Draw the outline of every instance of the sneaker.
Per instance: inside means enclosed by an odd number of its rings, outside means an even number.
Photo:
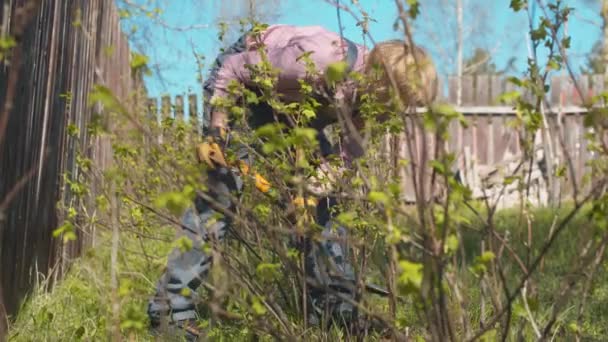
[[[178,328],[183,334],[184,339],[189,342],[194,342],[199,340],[202,335],[202,331],[198,327],[198,323],[194,320],[182,320],[184,321],[179,321],[174,324],[176,328]]]
[[[167,322],[166,330],[163,330],[162,325],[159,320],[152,320],[151,325],[151,329],[154,336],[162,336],[164,342],[167,337],[172,341],[181,341],[194,342],[199,340],[202,335],[202,331],[199,329],[196,318],[188,312],[183,312],[181,313],[173,314],[171,321]],[[184,313],[189,318],[182,317]]]

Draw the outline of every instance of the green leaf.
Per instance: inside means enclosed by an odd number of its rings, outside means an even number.
[[[181,192],[168,192],[159,195],[154,202],[155,206],[159,208],[165,208],[175,215],[179,215],[191,204],[192,198],[185,193]]]
[[[454,234],[450,234],[447,238],[445,242],[445,250],[447,254],[450,254],[456,251],[457,251],[459,245],[459,241],[457,236]]]
[[[572,322],[568,324],[568,330],[569,330],[573,333],[579,333],[581,329],[580,329],[579,325],[575,322]]]
[[[526,5],[527,7],[527,1],[525,0],[511,0],[510,4],[510,8],[517,12],[524,8]]]
[[[79,130],[77,126],[73,124],[69,124],[67,127],[67,134],[72,137],[75,137],[79,135]]]
[[[265,203],[259,203],[254,206],[253,210],[256,216],[260,218],[265,219],[269,217],[272,212],[272,208],[267,204]]]
[[[504,186],[505,185],[509,185],[513,183],[518,180],[519,180],[519,177],[517,176],[506,176],[503,181]]]
[[[337,221],[347,226],[352,226],[357,218],[358,216],[356,212],[352,211],[347,211],[339,214],[336,218]]]
[[[531,29],[530,35],[532,40],[535,41],[542,40],[546,38],[547,36],[547,32],[544,26],[542,26],[536,29],[532,30]]]
[[[265,306],[262,303],[260,299],[256,296],[252,298],[252,302],[251,307],[253,311],[256,315],[262,316],[262,315],[266,314],[267,311]]]
[[[294,128],[293,133],[295,137],[295,141],[294,142],[299,145],[304,144],[316,144],[317,140],[316,138],[317,134],[317,130],[316,130],[312,128]]]
[[[63,225],[53,231],[52,236],[55,238],[62,236],[62,240],[64,244],[65,243],[78,239],[76,234],[74,225],[69,221],[65,221]]]
[[[71,219],[75,218],[77,214],[77,212],[74,207],[69,207],[68,210],[68,218]]]
[[[109,206],[109,202],[107,198],[103,195],[98,195],[95,200],[96,206],[101,212],[106,212]]]
[[[131,14],[129,10],[127,9],[120,9],[118,12],[119,18],[122,19],[126,19],[131,17]]]
[[[193,240],[186,236],[182,236],[180,237],[174,241],[173,246],[179,248],[179,250],[183,253],[190,251],[193,247]]]
[[[327,68],[325,74],[326,80],[328,84],[332,86],[339,82],[343,81],[346,77],[347,72],[348,68],[348,64],[344,61],[340,61],[330,64]]]
[[[266,280],[268,281],[273,280],[278,278],[279,274],[280,267],[281,265],[277,263],[260,263],[256,268],[256,273],[261,279]]]
[[[438,160],[431,160],[430,163],[431,166],[435,171],[436,172],[441,175],[445,175],[446,173],[446,169],[445,164]]]
[[[397,244],[402,241],[402,236],[401,232],[397,229],[395,229],[391,231],[393,232],[389,232],[386,236],[385,240],[388,245],[393,245]]]
[[[416,19],[416,18],[420,13],[420,4],[418,0],[408,0],[406,1],[409,7],[408,10],[408,14],[412,19]]]
[[[437,117],[430,112],[427,112],[423,114],[423,125],[426,130],[433,132],[435,132],[437,128],[437,121],[438,121]]]
[[[132,70],[138,70],[146,67],[148,63],[149,59],[147,56],[132,51],[131,56],[130,66]]]
[[[3,36],[1,37],[0,38],[0,51],[5,51],[10,49],[16,46],[16,42],[14,38],[10,36]]]
[[[550,59],[547,64],[547,70],[560,70],[561,67],[559,63],[554,59]]]
[[[512,92],[507,92],[500,95],[498,100],[502,103],[504,104],[509,103],[511,103],[517,100],[521,97],[521,93],[518,91],[510,91]]]
[[[422,282],[422,273],[423,265],[419,263],[415,263],[405,260],[399,262],[400,274],[398,280],[398,284],[401,290],[406,294],[408,294],[419,290],[421,286]]]
[[[305,109],[303,110],[302,111],[302,116],[303,114],[305,118],[311,120],[309,119],[314,119],[316,117],[316,113],[311,109]]]
[[[489,251],[485,251],[480,257],[480,261],[486,264],[490,262],[495,259],[495,255],[493,252]]]
[[[498,337],[497,331],[496,329],[492,329],[487,331],[479,338],[479,340],[485,342],[493,342],[499,340]]]
[[[259,99],[256,93],[247,89],[244,89],[243,91],[244,97],[245,95],[245,100],[247,104],[259,104]]]
[[[53,231],[52,236],[55,238],[67,231],[70,231],[74,229],[73,224],[69,221],[65,221],[62,225]]]
[[[472,273],[479,277],[483,276],[487,270],[488,265],[495,257],[494,253],[490,252],[491,251],[487,251],[483,253],[482,254],[482,255],[476,257],[474,262],[473,265],[469,268]]]
[[[390,203],[390,199],[387,195],[386,193],[378,191],[371,191],[368,196],[368,199],[372,202],[378,204],[387,205]]]
[[[516,77],[512,76],[511,76],[507,78],[507,82],[511,83],[519,87],[522,87],[524,84],[526,82]]]
[[[280,132],[284,126],[283,124],[275,123],[268,123],[270,124],[263,125],[256,129],[255,134],[258,137],[273,137],[280,133]]]

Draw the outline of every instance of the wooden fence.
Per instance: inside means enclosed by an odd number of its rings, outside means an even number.
[[[140,83],[131,74],[129,61],[130,55],[127,38],[121,32],[118,13],[113,0],[5,0],[0,8],[0,37],[18,35],[19,24],[25,28],[12,52],[20,52],[21,63],[0,63],[0,107],[3,118],[8,120],[3,144],[0,143],[0,203],[12,192],[14,196],[6,208],[0,211],[0,279],[3,301],[9,314],[14,313],[23,297],[32,287],[39,274],[46,275],[55,266],[60,256],[75,257],[88,240],[87,234],[80,234],[77,241],[64,245],[51,234],[61,220],[56,209],[58,203],[71,203],[73,196],[69,187],[65,187],[62,181],[64,173],[74,180],[80,175],[76,161],[78,154],[91,158],[102,164],[111,159],[110,146],[103,139],[90,137],[87,128],[93,113],[87,102],[87,97],[94,84],[105,84],[121,98],[125,98]],[[70,123],[79,130],[76,137],[68,137],[65,130]],[[5,112],[8,103],[12,103],[12,110]],[[24,8],[31,8],[30,15],[25,15]]]
[[[463,113],[469,124],[467,129],[455,122],[450,127],[450,137],[447,143],[448,149],[458,156],[458,168],[464,172],[463,177],[475,187],[479,187],[479,178],[490,173],[498,165],[522,154],[518,132],[508,125],[515,117],[515,110],[511,107],[500,104],[498,99],[501,94],[516,90],[516,87],[503,76],[476,75],[478,76],[463,76],[462,85],[461,102],[458,106],[457,91],[457,77],[450,77],[447,81],[447,91],[441,95],[439,101],[454,105],[459,112]],[[604,75],[579,75],[576,81],[581,92],[581,97],[570,77],[556,76],[550,80],[551,87],[545,103],[549,119],[548,123],[551,131],[558,132],[563,138],[565,150],[561,148],[559,142],[555,140],[556,155],[562,162],[566,151],[571,156],[578,181],[589,169],[585,163],[595,156],[587,150],[583,121],[586,110],[581,106],[593,96],[602,94],[605,88]],[[169,96],[148,100],[150,113],[158,118],[169,117],[192,120],[200,125],[202,102],[196,94],[176,95],[173,101]],[[416,161],[416,156],[409,155],[402,135],[391,142],[394,158],[401,158]],[[410,181],[404,181],[405,194],[406,200],[412,200],[414,195]],[[422,145],[420,129],[413,132],[416,137],[416,155],[420,155]],[[428,141],[428,146],[432,148],[432,142]],[[523,96],[530,98],[530,93]],[[184,99],[188,100],[186,105]]]

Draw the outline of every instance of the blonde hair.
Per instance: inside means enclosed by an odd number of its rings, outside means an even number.
[[[413,51],[404,41],[396,40],[377,43],[368,55],[365,72],[372,80],[372,88],[380,101],[387,102],[391,99],[392,88],[405,106],[423,106],[429,104],[437,97],[438,85],[437,73],[431,58],[425,50],[419,47],[414,47]],[[379,75],[376,70],[380,71]],[[393,80],[395,89],[393,88]]]

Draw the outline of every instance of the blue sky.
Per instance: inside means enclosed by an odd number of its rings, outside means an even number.
[[[206,56],[205,67],[209,66],[223,44],[218,39],[218,18],[243,13],[241,5],[247,0],[132,0],[140,5],[163,10],[157,20],[136,16],[123,22],[124,29],[129,33],[134,24],[137,28],[131,40],[134,49],[142,51],[150,57],[150,63],[153,67],[153,75],[145,79],[150,96],[185,94],[189,92],[200,93],[200,86],[197,82],[197,66],[193,51]],[[516,73],[524,71],[528,51],[526,42],[527,20],[525,12],[515,14],[509,7],[509,0],[464,0],[465,59],[478,46],[490,51],[497,66],[502,69],[511,57],[516,57]],[[415,40],[430,50],[441,74],[446,75],[455,72],[456,33],[455,0],[423,0],[422,13],[415,25]],[[321,25],[333,30],[338,31],[337,10],[324,0],[256,0],[269,2],[268,7],[263,8],[263,12],[269,14],[271,23],[282,23],[298,25]],[[576,10],[568,25],[568,32],[572,37],[572,45],[569,55],[575,70],[579,70],[585,56],[600,36],[599,3],[587,0],[563,0]],[[370,31],[376,41],[403,37],[402,33],[392,30],[397,13],[394,2],[390,0],[359,0],[360,5],[376,21],[371,23]],[[344,36],[363,44],[362,32],[350,14],[342,11],[341,16]],[[352,6],[351,0],[340,0],[344,4]],[[360,17],[360,12],[353,8]],[[231,38],[238,34],[233,32]]]

